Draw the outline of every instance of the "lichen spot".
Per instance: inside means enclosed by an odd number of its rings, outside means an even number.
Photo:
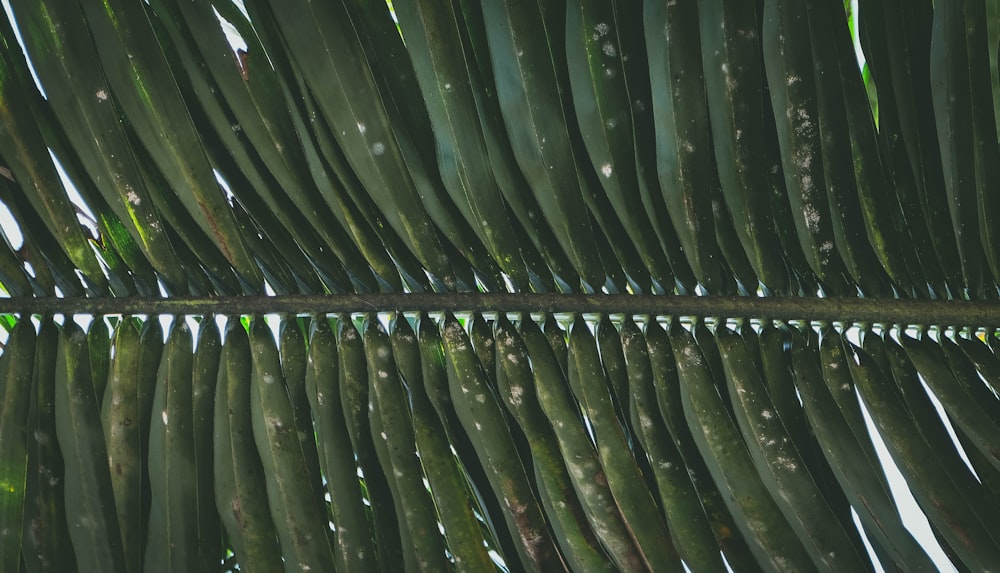
[[[606,178],[610,178],[612,176],[613,170],[611,163],[606,163],[601,166],[601,171],[602,175]]]
[[[383,155],[385,152],[385,145],[381,142],[375,142],[371,148],[373,154],[377,156]]]
[[[136,193],[133,189],[129,189],[126,194],[126,198],[129,203],[134,206],[140,205],[141,199]]]
[[[108,94],[106,90],[102,89],[97,91],[95,95],[96,95],[97,99],[102,102],[106,101],[108,98]]]
[[[772,419],[773,417],[773,412],[769,410],[763,410],[761,414],[764,419]]]
[[[793,472],[797,470],[797,465],[794,460],[788,457],[784,456],[779,456],[777,459],[778,464],[787,471],[791,471]]]
[[[481,403],[485,403],[486,399],[486,398],[485,394],[477,394],[475,398],[477,402]]]
[[[516,406],[519,406],[522,402],[523,391],[524,393],[523,387],[519,386],[513,386],[510,388],[511,398],[511,403]]]
[[[809,204],[804,207],[804,216],[807,227],[814,232],[819,229],[819,225],[821,220],[821,215],[814,205]],[[803,181],[804,187],[807,182]]]

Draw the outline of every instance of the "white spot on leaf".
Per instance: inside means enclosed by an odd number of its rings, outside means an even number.
[[[523,391],[523,387],[519,386],[512,386],[510,390],[511,396],[511,403],[516,406],[520,405],[522,401]]]

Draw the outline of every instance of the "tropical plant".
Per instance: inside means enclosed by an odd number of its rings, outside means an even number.
[[[928,542],[913,538],[885,469],[897,466],[946,556],[962,571],[1000,570],[1000,357],[1000,171],[997,135],[999,4],[996,0],[860,0],[860,13],[839,0],[404,0],[391,5],[375,0],[7,0],[0,38],[0,200],[11,215],[0,248],[1,325],[7,333],[0,374],[0,571],[446,571],[525,570],[734,571],[933,571]]]

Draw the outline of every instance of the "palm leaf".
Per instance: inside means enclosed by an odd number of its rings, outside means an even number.
[[[0,357],[0,556],[8,568],[45,572],[104,562],[121,570],[370,569],[419,571],[698,570],[871,570],[1000,570],[1000,536],[990,528],[1000,508],[1000,335],[1000,248],[997,244],[997,3],[993,0],[860,0],[856,13],[839,0],[451,1],[266,0],[12,0],[0,24],[0,200],[11,215],[0,220],[0,318],[6,343]],[[159,318],[175,316],[168,342]]]

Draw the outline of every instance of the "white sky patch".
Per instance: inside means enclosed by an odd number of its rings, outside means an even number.
[[[235,197],[235,196],[230,187],[227,180],[223,176],[217,169],[213,169],[213,173],[216,179],[220,186],[224,191],[226,195],[227,199],[231,199]]]
[[[96,217],[86,203],[76,187],[69,178],[62,165],[55,154],[49,149],[50,157],[54,164],[65,189],[70,200],[73,204],[80,212],[77,217],[80,223],[88,227],[96,237],[98,232],[96,224]]]
[[[78,314],[73,316],[73,321],[85,332],[89,330],[90,325],[93,321],[93,317],[90,315],[84,315]]]
[[[239,50],[247,51],[248,46],[233,24],[223,18],[219,12],[213,6],[213,13],[219,21],[223,31],[225,34],[230,45],[233,50],[234,54]],[[242,1],[238,0],[234,2],[246,17],[247,13]]]
[[[860,33],[855,33],[853,41],[855,53],[859,70],[863,69],[866,61],[861,45],[860,38]],[[858,20],[859,9],[858,6],[858,0],[851,0],[851,17],[853,29],[857,32],[860,28],[860,24]]]
[[[12,214],[5,204],[0,203],[0,227],[12,249],[20,249],[24,242],[23,235],[21,232],[20,227],[14,219]]]

